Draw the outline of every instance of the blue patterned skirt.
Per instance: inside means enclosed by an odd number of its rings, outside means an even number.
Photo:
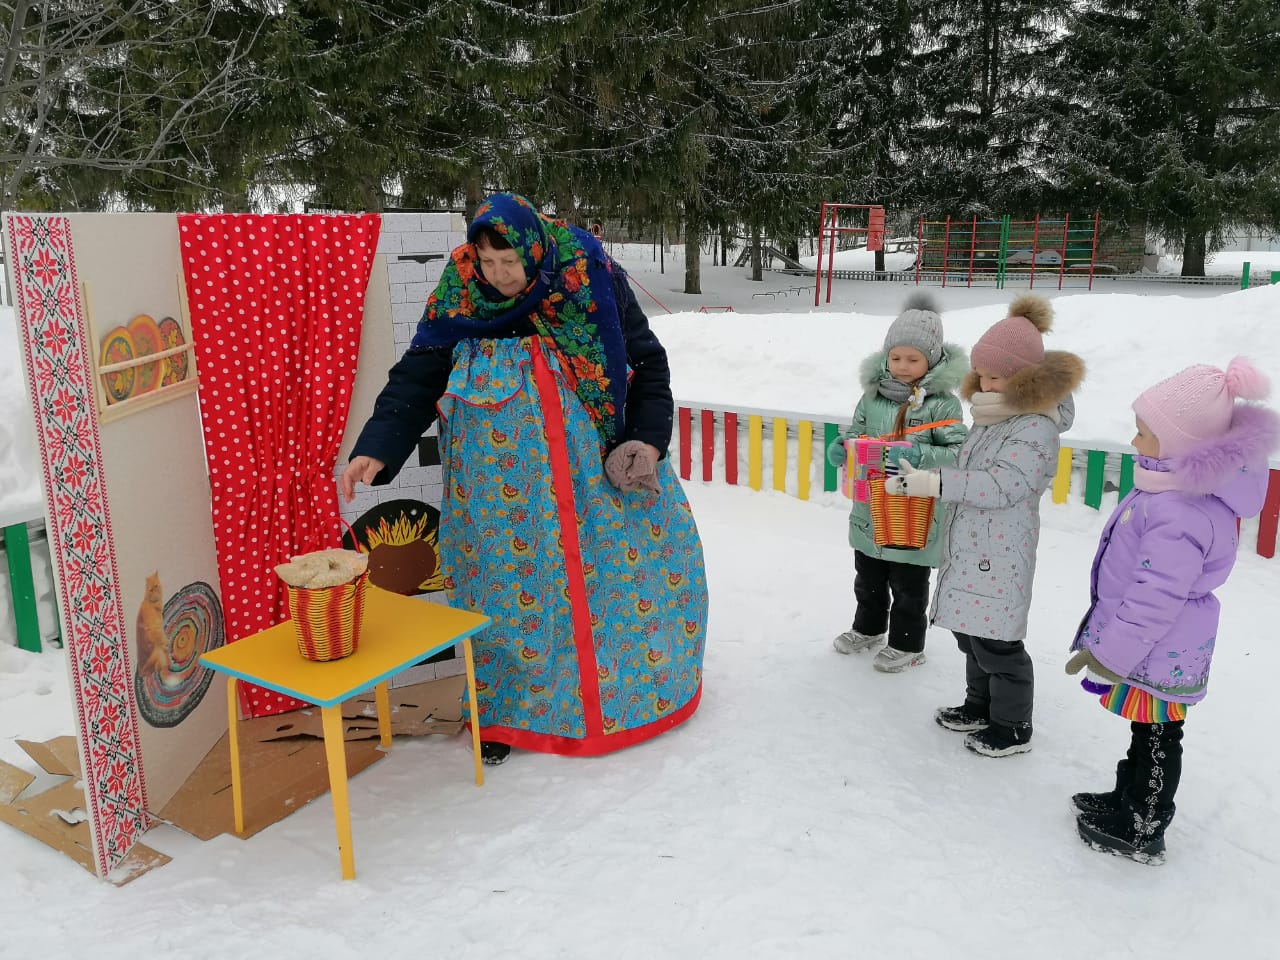
[[[474,638],[481,738],[523,748],[565,754],[602,754],[645,740],[692,716],[700,698],[707,609],[707,594],[701,544],[687,500],[667,459],[659,463],[660,492],[619,493],[604,476],[598,432],[564,377],[551,341],[526,338],[463,341],[455,348],[453,373],[439,408],[444,485],[439,547],[452,604],[490,616],[494,622]]]

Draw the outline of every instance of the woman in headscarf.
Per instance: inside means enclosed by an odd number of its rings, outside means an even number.
[[[377,485],[391,480],[438,415],[444,478],[439,544],[452,603],[489,616],[494,622],[475,638],[480,733],[485,761],[501,763],[513,747],[565,754],[598,755],[651,738],[690,717],[700,701],[707,598],[700,540],[685,496],[665,456],[674,419],[667,358],[619,267],[590,233],[543,216],[522,196],[497,193],[478,207],[465,243],[454,250],[409,349],[392,370],[339,482],[348,502],[358,481]]]

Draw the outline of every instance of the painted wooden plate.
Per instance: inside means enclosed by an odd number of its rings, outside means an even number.
[[[128,331],[134,342],[135,357],[141,357],[159,352],[163,349],[163,338],[160,327],[152,317],[144,313],[133,318],[128,325]],[[154,362],[137,366],[137,376],[131,396],[143,395],[160,385],[163,361]]]
[[[184,381],[187,377],[188,361],[187,352],[167,357],[163,362],[162,386]],[[158,323],[164,349],[168,350],[185,344],[182,328],[179,322],[173,317],[165,317]]]
[[[122,325],[109,331],[102,339],[100,365],[107,365],[132,360],[136,354],[134,342],[128,330]],[[103,375],[104,388],[110,404],[127,399],[131,394],[136,377],[136,367]]]

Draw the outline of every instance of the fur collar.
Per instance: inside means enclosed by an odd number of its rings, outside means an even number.
[[[926,396],[938,393],[955,392],[964,380],[969,364],[967,350],[958,344],[944,342],[941,359],[925,375],[920,382],[924,388]],[[865,392],[875,392],[882,377],[887,376],[887,353],[882,350],[865,357],[860,366],[860,384]]]
[[[1076,355],[1063,351],[1046,351],[1040,364],[1022,370],[1010,377],[1003,392],[1004,404],[1013,414],[1048,413],[1055,411],[1060,403],[1077,389],[1083,379],[1085,371],[1084,362]],[[979,377],[972,369],[964,378],[961,387],[961,396],[968,401],[980,388]]]
[[[1243,468],[1265,466],[1266,457],[1280,447],[1280,415],[1265,407],[1241,403],[1236,405],[1229,428],[1220,438],[1202,444],[1183,455],[1169,460],[1171,471],[1178,476],[1181,489],[1187,493],[1200,494],[1213,493]]]

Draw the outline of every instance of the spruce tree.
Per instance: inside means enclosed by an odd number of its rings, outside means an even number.
[[[821,70],[830,52],[830,39],[822,31],[822,21],[815,8],[752,4],[730,17],[708,60],[717,67],[708,93],[718,108],[708,141],[708,226],[743,222],[752,238],[765,234],[798,254],[797,237],[812,232],[820,201],[828,195],[832,171],[826,162],[828,117],[821,109]],[[753,262],[752,279],[761,280],[758,258]]]
[[[1276,176],[1280,142],[1280,7],[1274,0],[1101,0],[1075,6],[1058,54],[1054,171],[1065,187],[1116,217],[1145,218],[1150,228],[1183,246],[1183,276],[1204,276],[1204,259],[1230,225],[1252,225],[1273,229],[1280,225],[1280,176]]]
[[[920,18],[913,21],[914,49],[911,66],[915,92],[922,115],[909,134],[916,157],[915,177],[922,200],[936,211],[992,215],[1033,204],[1044,181],[1037,165],[1044,113],[1040,101],[1045,56],[1061,22],[1061,4],[1038,0],[922,0]]]
[[[828,115],[830,152],[827,157],[839,193],[825,199],[837,202],[882,204],[890,207],[913,203],[921,188],[915,181],[915,150],[911,135],[923,115],[920,88],[913,69],[913,40],[921,14],[919,0],[894,0],[871,7],[857,7],[846,0],[831,0],[821,4],[822,28],[829,36],[828,55],[814,66],[819,74],[810,108]]]

